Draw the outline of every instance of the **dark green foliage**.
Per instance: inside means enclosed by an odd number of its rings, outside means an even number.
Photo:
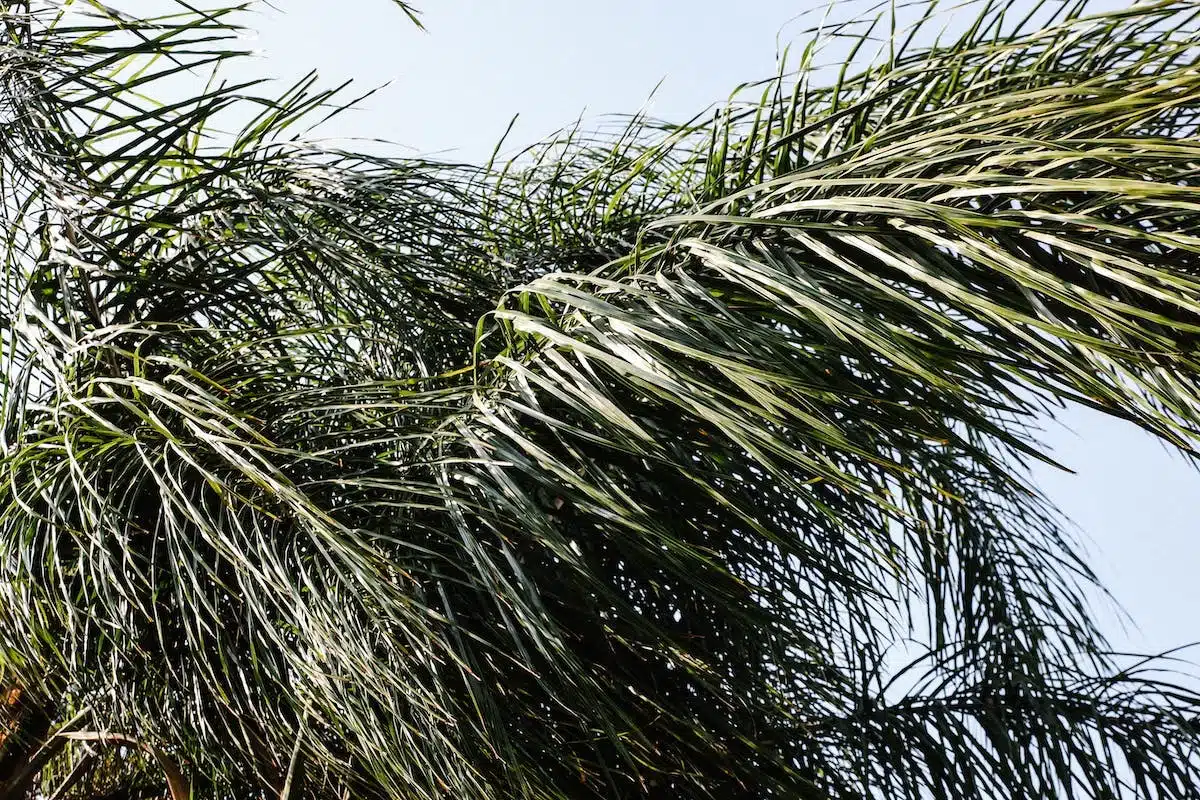
[[[298,122],[324,114],[333,98],[308,79],[277,100],[231,85],[161,106],[145,97],[236,55],[236,8],[137,21],[108,11],[8,3],[0,62],[0,191],[7,239],[0,305],[5,379],[0,491],[0,677],[62,731],[43,781],[77,797],[135,796],[176,765],[198,796],[462,798],[1188,798],[1200,791],[1199,696],[1171,682],[1161,663],[1112,656],[1089,619],[1095,581],[1025,472],[1039,452],[1037,422],[1069,400],[1124,417],[1191,453],[1200,420],[1200,140],[1200,6],[1165,1],[1090,17],[1079,4],[983,4],[963,34],[934,45],[888,21],[826,26],[793,74],[752,88],[761,98],[678,127],[638,118],[616,132],[572,133],[499,166],[474,167],[315,150],[290,137]],[[853,42],[845,70],[821,84],[820,43]],[[885,45],[875,62],[856,54],[874,40]],[[241,134],[215,133],[219,120],[237,120]]]

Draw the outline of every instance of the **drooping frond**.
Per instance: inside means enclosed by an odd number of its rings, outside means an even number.
[[[1122,416],[1190,452],[1200,423],[1196,109],[1200,109],[1200,21],[1192,2],[1160,2],[1090,17],[1080,4],[986,4],[963,33],[931,45],[919,30],[889,33],[875,62],[854,55],[877,34],[871,24],[828,26],[817,42],[854,41],[845,69],[825,83],[814,44],[794,74],[755,87],[761,97],[677,127],[638,118],[614,132],[570,133],[500,166],[474,167],[315,150],[290,134],[335,103],[309,79],[274,100],[219,82],[181,102],[150,100],[234,55],[238,7],[149,19],[9,4],[0,68],[0,183],[5,221],[3,479],[0,483],[0,682],[25,699],[0,724],[0,782],[23,793],[43,766],[46,794],[119,783],[126,755],[133,787],[167,776],[202,796],[927,798],[1192,797],[1200,783],[1196,696],[1150,663],[1112,657],[1089,619],[1094,579],[1024,469],[1040,452],[1037,423],[1066,400]]]

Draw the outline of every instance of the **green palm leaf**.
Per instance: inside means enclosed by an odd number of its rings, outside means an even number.
[[[1042,453],[1037,423],[1067,401],[1126,418],[1191,454],[1200,420],[1197,194],[1200,31],[1194,3],[1162,2],[1091,16],[1078,4],[987,4],[961,37],[918,48],[933,15],[906,32],[894,18],[826,26],[794,74],[753,87],[759,98],[677,126],[635,117],[616,131],[570,132],[501,166],[477,167],[314,150],[291,132],[337,105],[310,77],[276,99],[218,82],[184,103],[148,99],[236,55],[237,7],[140,20],[107,11],[9,4],[0,72],[0,174],[5,222],[3,478],[0,501],[0,680],[18,693],[0,741],[0,780],[13,796],[37,790],[99,797],[113,781],[140,792],[164,774],[199,795],[309,797],[1191,797],[1200,783],[1196,695],[1162,663],[1111,654],[1090,620],[1094,579],[1025,468]],[[845,68],[821,89],[820,46],[850,42]],[[857,56],[892,21],[876,61]]]

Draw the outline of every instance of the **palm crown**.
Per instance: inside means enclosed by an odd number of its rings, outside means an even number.
[[[917,5],[915,26],[896,27],[894,9],[864,22],[826,23],[793,72],[751,87],[753,97],[679,126],[636,117],[620,130],[573,131],[504,163],[470,166],[315,149],[291,132],[335,102],[310,79],[272,99],[252,85],[211,84],[200,96],[156,103],[153,90],[237,56],[237,6],[138,20],[102,7],[8,2],[0,61],[0,190],[4,196],[3,421],[0,462],[0,679],[10,692],[0,737],[0,796],[132,796],[165,785],[173,796],[569,798],[682,797],[810,798],[1192,797],[1200,784],[1195,695],[1149,662],[1110,655],[1087,610],[1094,579],[1025,470],[1041,453],[1037,422],[1064,402],[1082,403],[1132,421],[1190,454],[1200,419],[1200,207],[1197,194],[1200,31],[1195,3],[1169,0],[1096,15],[1081,3],[986,3],[963,33],[925,45],[933,7]],[[850,42],[844,70],[817,69],[826,42]],[[239,119],[239,133],[212,132],[219,119]],[[863,60],[859,47],[879,39],[881,56]]]

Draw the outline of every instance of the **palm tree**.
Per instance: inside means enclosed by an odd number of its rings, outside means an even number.
[[[1028,465],[1047,460],[1037,426],[1069,402],[1125,418],[1191,455],[1200,441],[1200,5],[1170,0],[1094,14],[1082,2],[977,3],[963,32],[928,43],[941,18],[925,3],[820,25],[791,73],[744,88],[741,100],[681,125],[635,117],[618,130],[570,131],[507,162],[472,166],[317,149],[292,134],[339,102],[310,77],[279,97],[216,81],[179,100],[179,86],[237,56],[240,6],[134,19],[97,3],[6,2],[0,51],[0,192],[4,225],[0,473],[0,797],[542,798],[1186,798],[1200,793],[1200,697],[1162,661],[1111,654],[1090,618],[1099,591],[1056,512],[1029,482]],[[817,66],[833,50],[846,68]]]

